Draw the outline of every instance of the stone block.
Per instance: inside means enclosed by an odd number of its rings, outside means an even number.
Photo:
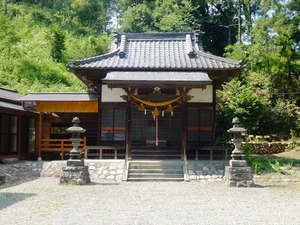
[[[0,175],[0,185],[3,185],[5,182],[5,177],[7,176],[3,175]]]
[[[230,180],[239,181],[247,180],[251,180],[252,178],[252,174],[248,173],[230,173],[227,178]]]
[[[254,187],[253,176],[252,172],[251,167],[233,167],[227,166],[225,169],[225,175],[226,185],[230,187]]]
[[[199,180],[204,180],[205,178],[205,176],[204,175],[200,175],[198,176]]]
[[[73,167],[71,166],[77,167],[77,166],[81,167],[84,166],[84,162],[81,158],[80,160],[75,159],[71,159],[67,161],[67,166]]]
[[[253,180],[248,180],[247,183],[247,187],[255,187],[255,184]]]
[[[61,184],[70,184],[83,185],[89,183],[90,183],[90,179],[89,175],[88,166],[66,166],[68,167],[64,167],[61,174],[60,181]]]
[[[17,158],[6,158],[2,160],[2,163],[5,164],[13,164],[18,162],[20,160]]]
[[[231,187],[236,187],[236,181],[228,181],[230,180],[226,181],[226,186]]]
[[[245,160],[230,160],[229,164],[231,168],[232,167],[247,167],[247,164]]]
[[[237,181],[236,183],[236,187],[247,187],[247,181],[245,180],[240,180],[242,181]]]

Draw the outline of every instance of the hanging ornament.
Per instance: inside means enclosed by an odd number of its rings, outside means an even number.
[[[153,112],[154,116],[158,117],[159,116],[159,112],[157,108],[158,107],[156,107]]]
[[[170,105],[169,104],[166,111],[171,113],[172,111],[173,113],[173,107]]]
[[[164,111],[162,111],[162,115],[164,118]]]
[[[139,111],[145,111],[145,108],[143,104],[141,103],[138,108]]]

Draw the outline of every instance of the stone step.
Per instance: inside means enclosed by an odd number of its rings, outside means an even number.
[[[144,159],[145,160],[149,159],[147,160],[158,159],[162,160],[175,159],[173,160],[177,159],[180,159],[181,157],[181,155],[167,155],[157,154],[149,155],[151,154],[147,155],[136,155],[132,154],[132,158],[135,159],[140,160]]]
[[[162,168],[157,166],[157,167],[146,166],[138,167],[134,166],[130,166],[129,168],[131,172],[145,171],[149,173],[159,173],[157,172],[164,173],[172,173],[181,172],[182,170],[182,168],[175,167],[173,168]]]
[[[143,170],[145,171],[136,171],[130,172],[130,176],[154,176],[152,177],[159,176],[171,177],[184,176],[182,175],[184,174],[179,171],[175,172],[177,173],[172,172],[168,173],[164,173],[159,171],[155,172],[153,171],[151,172],[147,171]]]
[[[148,175],[153,176],[151,175],[174,176],[181,176],[183,175],[183,171],[181,170],[171,170],[165,171],[167,170],[151,169],[144,170],[140,169],[130,169],[130,175]]]
[[[161,169],[167,168],[165,169],[170,168],[181,168],[183,162],[179,162],[181,163],[172,164],[168,164],[154,163],[131,163],[129,164],[130,168],[159,168],[163,168]]]
[[[170,159],[180,159],[181,157],[181,150],[176,148],[176,149],[165,148],[151,147],[146,147],[148,148],[140,149],[132,149],[132,158],[137,159],[159,159],[163,160]]]
[[[156,178],[154,179],[150,177],[147,178],[143,177],[142,178],[138,177],[140,178],[128,178],[128,181],[184,181],[184,178],[169,178],[165,177],[161,178]]]
[[[173,161],[146,161],[142,160],[144,161],[131,161],[129,164],[128,176],[128,180],[168,180],[172,179],[179,180],[183,180],[184,175],[183,172],[183,162],[179,160]]]

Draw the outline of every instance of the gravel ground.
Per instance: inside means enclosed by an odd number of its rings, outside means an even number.
[[[86,186],[66,185],[60,185],[58,178],[38,178],[33,180],[13,185],[4,185],[0,187],[0,224],[14,224],[31,225],[35,224],[42,225],[71,225],[108,224],[119,225],[136,224],[140,225],[149,224],[202,224],[217,225],[236,224],[241,225],[245,224],[282,225],[300,225],[300,190],[298,185],[292,188],[281,185],[262,185],[255,188],[229,188],[222,182],[115,182],[93,182]]]

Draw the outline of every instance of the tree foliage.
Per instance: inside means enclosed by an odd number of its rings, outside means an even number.
[[[107,52],[112,37],[106,33],[105,25],[108,21],[104,15],[109,6],[107,1],[94,1],[90,5],[88,1],[80,0],[53,1],[26,0],[22,1],[8,1],[7,14],[0,12],[0,86],[18,90],[21,94],[27,94],[28,92],[49,91],[81,91],[85,90],[85,86],[72,74],[67,72],[66,65],[71,59],[80,59]],[[98,36],[101,31],[101,37]]]
[[[248,130],[255,134],[279,134],[285,137],[289,137],[291,133],[300,134],[299,108],[300,104],[300,55],[300,7],[299,0],[210,0],[160,0],[96,0],[92,1],[84,0],[14,0],[1,5],[0,14],[0,86],[16,89],[23,94],[36,91],[82,91],[86,87],[66,70],[66,64],[72,59],[79,59],[89,57],[107,52],[112,37],[109,33],[112,28],[108,26],[110,21],[119,21],[120,25],[116,30],[128,32],[176,32],[196,30],[200,30],[200,37],[204,50],[213,54],[244,61],[244,72],[226,85],[218,93],[218,126],[223,128],[224,133],[231,125],[231,121],[234,116],[239,116]]]
[[[245,71],[240,77],[236,78],[246,86],[251,87],[253,92],[262,99],[266,99],[266,110],[261,120],[259,127],[252,126],[252,132],[266,134],[274,133],[286,138],[293,134],[299,135],[300,131],[299,123],[300,85],[299,79],[300,71],[299,43],[300,43],[299,7],[296,0],[286,1],[266,1],[260,5],[260,9],[252,25],[248,28],[248,32],[244,34],[250,42],[243,43],[227,46],[227,51],[226,56],[238,59],[243,59],[245,67]],[[233,100],[237,103],[242,100],[243,95],[239,95],[237,100]],[[224,87],[225,93],[229,89]],[[233,84],[228,84],[229,87]],[[257,114],[252,115],[257,117]]]

